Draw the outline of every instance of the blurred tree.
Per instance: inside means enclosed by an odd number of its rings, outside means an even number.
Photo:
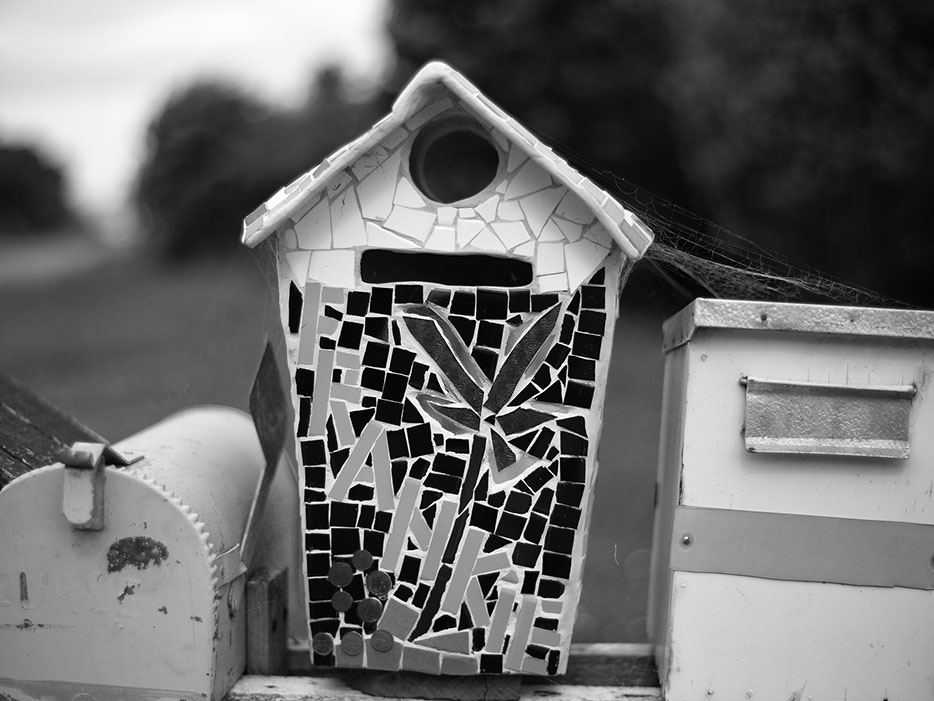
[[[172,95],[148,127],[145,159],[137,177],[134,199],[148,234],[162,243],[168,253],[176,256],[233,246],[238,240],[243,218],[271,194],[320,161],[337,146],[355,136],[372,115],[366,105],[352,103],[347,98],[342,75],[336,69],[326,68],[315,78],[305,105],[294,112],[278,111],[233,86],[213,83],[198,83]]]
[[[64,174],[60,166],[52,161],[38,149],[32,146],[0,143],[0,234],[29,232],[47,230],[71,222],[74,218],[67,200]]]
[[[585,3],[551,0],[524,2],[493,0],[443,4],[429,0],[394,0],[388,26],[398,59],[388,90],[392,96],[422,63],[437,58],[452,64],[494,100],[573,160],[587,161],[631,179],[675,201],[685,202],[690,199],[677,157],[669,109],[660,92],[672,57],[668,31],[668,3],[657,0],[589,0]]]
[[[863,0],[836,0],[795,6],[763,0],[709,0],[687,4],[684,11],[672,16],[678,57],[666,82],[666,91],[692,188],[704,195],[717,221],[768,246],[848,280],[915,303],[934,306],[934,291],[929,282],[934,243],[928,229],[934,213],[934,161],[929,157],[934,151],[934,5],[903,0],[877,4]]]

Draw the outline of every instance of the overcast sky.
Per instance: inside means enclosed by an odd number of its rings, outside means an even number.
[[[0,139],[37,141],[66,166],[75,201],[84,208],[112,210],[124,197],[140,156],[146,123],[172,89],[204,76],[229,77],[268,99],[287,104],[302,100],[313,69],[326,62],[338,62],[355,80],[371,81],[382,72],[389,51],[382,27],[385,10],[384,0],[351,0],[337,3],[324,0],[149,0],[140,3],[123,0],[0,0]]]

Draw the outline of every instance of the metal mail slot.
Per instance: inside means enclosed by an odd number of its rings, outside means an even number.
[[[840,385],[763,380],[749,377],[742,380],[746,387],[746,403],[744,433],[745,449],[750,452],[805,454],[844,455],[905,459],[909,457],[909,422],[911,402],[916,390],[913,386],[886,386]]]

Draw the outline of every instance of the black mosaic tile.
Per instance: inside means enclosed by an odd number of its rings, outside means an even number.
[[[560,650],[556,649],[552,649],[548,654],[547,663],[547,673],[550,675],[557,675],[559,670],[560,656]]]
[[[474,292],[460,291],[455,291],[451,305],[451,313],[469,316],[474,316],[476,313],[476,298]]]
[[[381,399],[377,401],[376,420],[397,426],[401,425],[403,404],[400,402]]]
[[[418,578],[420,567],[420,560],[413,556],[405,555],[399,573],[399,580],[414,585],[418,583]]]
[[[442,562],[450,564],[454,563],[467,523],[469,516],[469,511],[465,511],[458,515],[451,530],[442,558]]]
[[[433,583],[418,620],[408,639],[413,640],[428,632],[431,623],[440,608],[441,601],[452,573],[451,567],[447,565],[442,565]]]
[[[487,674],[502,674],[503,670],[503,654],[485,654],[480,655],[480,672]]]
[[[334,616],[335,612],[330,601],[324,602],[309,602],[309,617],[314,618],[322,618],[326,616]]]
[[[526,570],[523,575],[523,579],[521,589],[521,594],[535,594],[537,581],[539,576],[539,572],[535,570]]]
[[[423,301],[423,289],[421,285],[413,285],[399,284],[395,286],[394,302],[404,304],[421,304]]]
[[[409,385],[415,389],[420,390],[424,387],[425,378],[428,367],[420,362],[414,362],[409,379]]]
[[[401,489],[403,482],[407,472],[408,464],[406,460],[393,460],[391,464],[391,478],[393,489],[395,494],[398,494]]]
[[[461,606],[460,613],[457,626],[458,630],[467,630],[473,628],[473,621],[468,609],[466,603],[462,603]]]
[[[392,311],[392,305],[393,293],[391,288],[375,287],[371,291],[371,298],[369,310],[370,314],[376,314],[389,315]]]
[[[435,516],[437,512],[436,506],[434,504],[421,512],[425,520],[429,527],[433,527],[434,523]]]
[[[413,596],[414,592],[411,588],[404,584],[398,584],[394,590],[392,596],[402,601],[408,602]]]
[[[511,438],[510,443],[521,450],[526,451],[533,441],[538,433],[537,431],[531,431],[525,434]]]
[[[428,302],[445,308],[450,304],[451,294],[450,290],[444,289],[432,289],[428,296]]]
[[[362,397],[361,401],[361,405],[366,408],[371,408],[375,411],[377,397],[367,394]]]
[[[306,466],[323,465],[327,465],[327,453],[324,439],[317,439],[300,440],[301,450],[302,464]]]
[[[422,423],[425,421],[424,417],[409,399],[405,399],[403,411],[403,423]]]
[[[334,425],[333,417],[329,416],[326,422],[326,433],[327,445],[329,452],[337,451],[340,446],[338,442],[337,435]]]
[[[590,381],[594,381],[596,373],[596,361],[589,359],[575,356],[571,356],[568,362],[568,374],[571,379]]]
[[[395,459],[409,457],[408,446],[406,439],[406,435],[404,430],[401,429],[397,430],[390,430],[386,432],[390,458]]]
[[[404,398],[408,382],[408,376],[391,372],[386,375],[382,394],[382,398],[393,401],[401,402]]]
[[[518,539],[526,525],[526,519],[513,513],[503,512],[500,516],[495,532],[498,536],[512,540]]]
[[[525,651],[530,657],[544,660],[549,652],[549,648],[536,644],[528,644]]]
[[[592,359],[599,360],[602,340],[600,336],[592,334],[578,332],[574,334],[572,350],[573,354],[579,356]]]
[[[330,453],[330,465],[333,475],[337,476],[349,456],[350,448],[345,448],[337,450]]]
[[[363,547],[375,557],[380,557],[383,553],[385,534],[381,532],[368,529],[363,531]]]
[[[538,395],[538,400],[542,402],[562,404],[563,402],[562,390],[563,389],[559,381],[555,380],[547,389]]]
[[[430,423],[425,423],[405,428],[408,441],[409,449],[409,456],[414,457],[434,454],[434,446],[432,438],[432,433]]]
[[[372,341],[367,341],[362,362],[363,365],[383,369],[386,367],[389,357],[390,347],[388,344]]]
[[[605,278],[605,274],[606,268],[602,266],[591,278],[588,282],[588,284],[595,285],[600,285],[604,284]]]
[[[502,648],[502,652],[504,655],[509,648],[509,645],[511,637],[508,633],[504,639],[504,643]]]
[[[401,338],[401,334],[397,320],[392,320],[391,326],[392,330],[393,341],[396,346],[400,346],[402,342]]]
[[[315,553],[306,553],[306,564],[307,572],[309,577],[316,576],[326,576],[331,565],[331,561],[330,554],[325,552],[319,552]]]
[[[541,550],[541,546],[522,542],[517,542],[513,550],[512,559],[513,563],[524,567],[535,568]]]
[[[561,452],[567,455],[578,456],[586,456],[588,452],[588,441],[580,435],[566,431],[562,431],[560,440]]]
[[[561,457],[559,461],[560,467],[560,479],[564,481],[581,483],[585,482],[586,474],[586,462],[584,458],[576,457]]]
[[[306,528],[310,530],[321,529],[326,529],[329,525],[329,509],[328,504],[315,504],[306,506],[305,510],[306,518]]]
[[[571,406],[575,406],[588,409],[591,408],[594,392],[594,387],[573,381],[569,381],[565,392],[564,403]]]
[[[369,301],[370,297],[369,293],[362,291],[349,291],[346,312],[346,313],[353,316],[366,317],[369,310]]]
[[[506,496],[505,492],[503,490],[490,494],[487,501],[490,505],[498,508],[503,506],[505,502]]]
[[[556,343],[551,349],[546,357],[546,362],[553,368],[559,368],[565,360],[570,352],[570,346],[560,343]]]
[[[563,344],[571,344],[575,328],[575,321],[573,316],[569,314],[565,314],[562,320],[561,331],[560,330],[559,342]]]
[[[445,442],[445,450],[452,453],[469,454],[470,450],[470,443],[467,439],[461,438],[448,438]]]
[[[602,336],[604,334],[606,325],[606,313],[590,310],[585,310],[581,312],[578,324],[579,330],[585,332]]]
[[[476,314],[479,319],[506,319],[508,308],[508,294],[506,291],[481,289],[477,291],[477,310]]]
[[[311,577],[308,579],[309,601],[329,601],[337,589],[326,577]]]
[[[326,501],[327,497],[324,490],[312,489],[306,489],[304,495],[304,501],[307,503]]]
[[[457,621],[453,616],[446,614],[441,614],[435,621],[432,627],[432,631],[437,632],[453,629],[457,627]]]
[[[413,605],[419,608],[423,607],[427,599],[427,597],[430,591],[430,586],[425,583],[419,583],[412,600]]]
[[[443,393],[443,390],[436,376],[433,373],[429,375],[427,385],[427,389],[440,393]]]
[[[331,551],[333,555],[350,555],[361,548],[360,539],[360,531],[355,527],[351,528],[331,528]]]
[[[334,339],[322,335],[319,339],[319,347],[324,350],[332,350],[336,349],[336,343]]]
[[[364,583],[364,578],[361,572],[357,572],[353,577],[350,584],[343,589],[348,592],[355,601],[359,601],[366,597],[366,593]]]
[[[605,308],[605,289],[601,286],[585,285],[581,287],[581,304],[584,309],[592,309],[601,310]]]
[[[385,342],[389,340],[389,323],[386,317],[373,316],[365,319],[364,324],[364,335],[370,337],[378,339]]]
[[[500,549],[508,545],[512,542],[511,540],[501,536],[493,534],[488,537],[484,545],[483,550],[484,553],[492,552]]]
[[[480,478],[474,491],[474,501],[482,501],[486,499],[488,491],[488,474],[484,473]]]
[[[338,310],[334,307],[330,305],[325,305],[324,310],[324,316],[330,318],[334,319],[338,321],[342,321],[344,316],[342,312]]]
[[[542,490],[532,510],[546,516],[550,513],[555,490],[549,488]]]
[[[305,537],[304,539],[306,551],[326,551],[330,549],[330,533],[326,532],[311,532],[305,533]]]
[[[466,346],[473,343],[474,334],[477,326],[477,322],[471,318],[460,316],[450,316],[449,321],[457,331]]]
[[[552,510],[550,521],[553,525],[564,526],[571,528],[578,528],[580,521],[581,513],[580,509],[561,504],[555,504]]]
[[[295,373],[296,389],[297,394],[309,397],[313,397],[314,393],[315,371],[308,368],[298,368]]]
[[[477,344],[487,347],[497,349],[501,348],[504,332],[504,328],[502,324],[484,320],[479,323],[477,334]]]
[[[562,366],[557,375],[558,380],[562,385],[566,384],[567,379],[567,366]]]
[[[302,313],[303,298],[301,292],[293,282],[290,282],[289,297],[289,309],[288,320],[289,332],[296,335],[299,331]]]
[[[580,507],[583,497],[583,484],[579,483],[565,482],[559,482],[557,487],[556,498],[557,502],[571,506]]]
[[[374,527],[375,529],[384,533],[388,533],[391,527],[392,516],[391,512],[385,511],[377,511],[374,521]],[[364,548],[368,550],[370,548]]]
[[[494,586],[500,575],[499,571],[480,575],[477,577],[480,588],[485,598],[489,598],[494,592]]]
[[[544,426],[540,431],[533,444],[529,447],[528,452],[532,455],[541,459],[543,459],[551,442],[554,437],[554,431]]]
[[[563,594],[565,589],[565,585],[557,580],[542,578],[539,583],[538,588],[538,595],[544,598],[556,599],[561,597]]]
[[[376,507],[371,504],[362,504],[360,507],[360,512],[357,524],[357,528],[368,528],[372,527],[375,516]]]
[[[361,435],[364,428],[368,424],[375,414],[374,409],[361,409],[349,412],[351,422],[354,432],[357,437]]]
[[[568,554],[572,553],[575,535],[575,531],[571,529],[554,526],[549,526],[546,535],[544,543],[546,550],[559,553]]]
[[[509,291],[509,311],[521,313],[531,311],[530,292],[528,289],[514,289]]]
[[[475,503],[471,511],[471,525],[482,529],[491,533],[495,530],[498,513],[496,509],[481,503]]]
[[[427,473],[427,471],[430,466],[430,462],[423,457],[421,457],[414,461],[410,470],[410,476],[416,479],[422,479]]]
[[[550,481],[553,475],[542,465],[531,472],[524,480],[527,485],[531,489],[533,493],[537,492],[546,484]]]
[[[571,573],[571,557],[567,555],[549,552],[546,551],[542,557],[542,574],[546,576],[568,579]]]
[[[339,619],[333,618],[319,618],[311,621],[311,626],[313,634],[326,633],[336,637],[339,629]]]
[[[522,322],[522,318],[520,314],[515,314],[515,315],[508,317],[506,321],[507,324],[513,327],[521,326]]]
[[[472,630],[471,637],[471,650],[474,652],[479,652],[484,648],[486,640],[486,628],[478,627]]]
[[[533,493],[532,491],[524,481],[520,481],[515,484],[515,489],[532,497]]]
[[[547,294],[536,294],[531,296],[531,312],[540,312],[550,308],[558,304],[559,300],[559,296],[556,294],[549,293]]]
[[[390,371],[404,375],[407,377],[411,369],[416,356],[414,352],[401,348],[397,347],[392,350],[390,365]]]
[[[526,514],[531,510],[532,504],[532,499],[529,495],[513,490],[508,495],[504,508],[508,512],[519,514]]]
[[[431,472],[425,479],[424,486],[440,490],[453,495],[459,494],[461,481],[456,477],[435,472]]]
[[[296,433],[299,438],[307,436],[309,426],[311,411],[311,399],[303,396],[299,401],[299,419]]]
[[[343,372],[342,369],[333,369],[332,372],[332,383],[341,383],[342,381]]]
[[[492,382],[495,376],[497,365],[499,358],[499,353],[495,351],[484,348],[477,347],[472,350],[471,354],[478,366],[487,378]]]
[[[467,462],[462,458],[444,453],[438,453],[434,456],[433,463],[433,469],[442,473],[455,476],[459,478],[465,473]]]
[[[331,526],[356,526],[358,514],[358,505],[334,501],[331,504]]]

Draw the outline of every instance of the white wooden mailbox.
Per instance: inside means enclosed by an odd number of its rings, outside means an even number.
[[[934,368],[934,312],[710,300],[697,300],[664,325],[666,361],[649,624],[666,699],[867,699],[910,700],[934,698],[934,419],[934,403],[927,397]]]

